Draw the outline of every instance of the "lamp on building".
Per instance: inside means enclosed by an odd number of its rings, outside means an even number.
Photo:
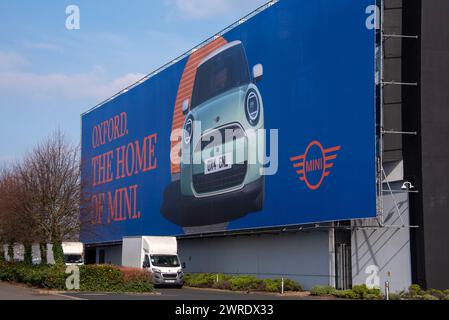
[[[407,181],[406,183],[405,181],[401,188],[403,190],[407,191],[414,190],[415,188],[413,184],[411,182]]]

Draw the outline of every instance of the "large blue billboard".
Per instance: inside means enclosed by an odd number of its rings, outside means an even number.
[[[86,243],[118,241],[124,236],[165,235],[259,228],[376,217],[376,135],[375,92],[375,31],[366,27],[366,10],[375,0],[281,0],[250,19],[194,50],[187,56],[125,92],[82,116],[82,173],[83,193],[87,200],[83,204],[83,220],[88,221],[81,233],[81,240]]]

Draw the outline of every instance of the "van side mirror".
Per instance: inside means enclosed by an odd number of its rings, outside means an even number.
[[[263,65],[261,64],[256,64],[253,68],[253,81],[256,83],[260,81],[262,79],[263,75]]]
[[[185,117],[189,112],[190,106],[190,101],[187,99],[183,101],[182,106],[182,112]]]
[[[182,264],[182,269],[186,269],[186,264],[184,261]]]
[[[145,255],[144,261],[143,263],[143,267],[144,269],[149,268],[151,267],[150,260],[148,256],[149,255]]]

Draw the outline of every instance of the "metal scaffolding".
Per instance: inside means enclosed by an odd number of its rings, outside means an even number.
[[[386,135],[417,136],[419,132],[409,132],[390,130],[385,130],[385,87],[390,86],[411,86],[418,87],[418,82],[407,82],[385,79],[385,41],[390,40],[398,40],[415,41],[419,39],[419,35],[389,34],[385,32],[385,0],[377,0],[379,18],[378,42],[376,45],[376,50],[378,53],[376,56],[376,63],[378,75],[378,80],[377,82],[379,99],[378,100],[378,120],[377,167],[377,221],[380,227],[409,228],[417,228],[417,226],[406,226],[398,205],[395,194],[402,193],[414,194],[420,191],[407,189],[403,190],[393,190],[387,176],[384,166],[384,155],[385,151],[384,144],[384,139]],[[401,222],[401,226],[389,226],[385,224],[384,203],[382,198],[386,195],[390,195],[394,203],[395,210]]]

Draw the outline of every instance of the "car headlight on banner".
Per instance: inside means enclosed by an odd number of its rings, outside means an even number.
[[[248,122],[253,126],[255,126],[259,123],[261,110],[260,109],[260,104],[258,95],[256,91],[252,89],[250,90],[249,90],[246,96],[245,103],[245,111]]]
[[[184,141],[186,145],[190,144],[191,141],[193,136],[193,124],[194,120],[193,117],[190,116],[186,121],[184,128]]]

